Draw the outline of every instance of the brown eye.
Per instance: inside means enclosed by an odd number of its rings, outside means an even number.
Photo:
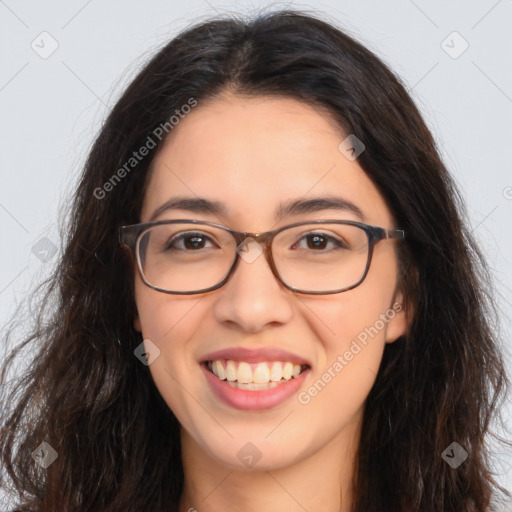
[[[323,249],[326,247],[328,240],[327,242],[327,237],[326,237],[319,235],[310,235],[306,237],[307,239],[307,245],[309,249]]]
[[[333,249],[340,249],[347,248],[346,244],[334,237],[321,233],[309,233],[304,235],[301,239],[292,246],[292,249],[305,249],[320,252],[326,252]]]
[[[169,250],[171,249],[191,251],[197,250],[205,248],[205,246],[211,239],[207,236],[202,233],[184,233],[177,236],[170,240],[165,246],[164,250]]]

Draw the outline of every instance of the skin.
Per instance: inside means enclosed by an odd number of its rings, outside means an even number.
[[[364,283],[347,292],[321,296],[298,294],[287,289],[276,280],[263,256],[250,263],[242,261],[228,283],[213,292],[183,296],[160,293],[144,285],[137,273],[134,293],[139,315],[134,321],[135,328],[159,347],[160,355],[149,367],[155,385],[180,422],[185,484],[179,511],[287,511],[349,512],[352,500],[350,489],[365,400],[373,385],[386,343],[392,343],[407,330],[405,310],[398,312],[308,404],[300,404],[295,394],[277,407],[263,411],[241,411],[221,403],[208,386],[198,363],[209,352],[230,347],[279,347],[300,355],[312,362],[312,371],[299,391],[307,390],[350,346],[352,341],[402,298],[397,285],[396,241],[386,240],[376,244],[371,266]],[[226,203],[227,215],[200,214],[181,210],[163,212],[157,220],[187,218],[216,222],[240,231],[262,232],[295,222],[330,218],[360,220],[351,212],[330,210],[288,217],[276,224],[273,214],[281,201],[331,195],[350,200],[364,212],[366,223],[390,229],[398,227],[379,192],[356,161],[349,161],[337,148],[346,135],[328,114],[298,100],[287,98],[246,97],[226,93],[206,103],[201,103],[176,126],[155,158],[139,221],[147,222],[155,209],[173,196],[203,197]],[[236,454],[248,442],[255,444],[262,456],[256,465],[247,469]]]

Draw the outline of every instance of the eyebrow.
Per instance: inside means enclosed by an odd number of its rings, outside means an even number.
[[[281,203],[277,209],[275,215],[277,221],[289,215],[296,215],[327,210],[332,210],[349,212],[357,216],[360,220],[364,221],[365,217],[361,209],[353,203],[343,198],[332,196],[314,198],[293,200],[285,203]],[[227,215],[227,208],[223,203],[203,198],[196,198],[179,196],[169,199],[155,210],[152,214],[148,222],[152,222],[165,211],[172,210],[185,210],[195,213],[221,215]]]

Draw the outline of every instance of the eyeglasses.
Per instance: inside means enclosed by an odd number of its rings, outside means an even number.
[[[320,220],[296,223],[263,233],[238,232],[217,223],[194,220],[165,220],[119,227],[119,241],[122,246],[129,249],[137,264],[138,269],[144,283],[151,288],[164,293],[185,295],[212,291],[224,285],[233,273],[242,257],[249,264],[263,252],[274,276],[287,288],[297,293],[318,295],[339,293],[352,289],[361,284],[368,272],[375,244],[383,239],[402,239],[406,237],[403,230],[390,230],[357,222],[342,220]]]

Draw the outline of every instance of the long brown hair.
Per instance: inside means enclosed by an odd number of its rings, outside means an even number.
[[[367,399],[354,483],[354,512],[449,512],[488,511],[500,488],[492,476],[487,434],[496,436],[490,428],[509,386],[496,328],[496,317],[485,263],[464,221],[464,207],[421,116],[399,79],[372,53],[332,24],[301,11],[280,11],[260,15],[248,21],[234,16],[202,22],[184,31],[162,48],[136,77],[113,108],[94,143],[72,199],[64,231],[62,255],[53,275],[34,294],[38,316],[33,328],[4,362],[1,379],[5,384],[2,405],[0,455],[5,468],[4,486],[19,496],[18,511],[143,511],[176,510],[183,486],[178,422],[154,385],[148,370],[132,353],[142,340],[132,324],[136,311],[133,292],[133,270],[120,249],[116,233],[119,226],[138,222],[151,162],[164,137],[156,137],[171,117],[192,99],[200,104],[227,89],[241,94],[286,96],[329,110],[344,129],[364,142],[366,149],[357,160],[384,197],[398,225],[408,233],[401,259],[403,288],[414,316],[408,335],[386,347],[376,381]],[[33,360],[7,390],[7,372],[22,349],[30,349]],[[455,470],[444,461],[441,453],[455,441],[467,452],[467,459]],[[44,441],[58,453],[57,459],[43,470],[30,455]],[[133,155],[150,137],[155,146],[145,158],[132,162]],[[7,343],[15,332],[12,324],[4,337]]]

